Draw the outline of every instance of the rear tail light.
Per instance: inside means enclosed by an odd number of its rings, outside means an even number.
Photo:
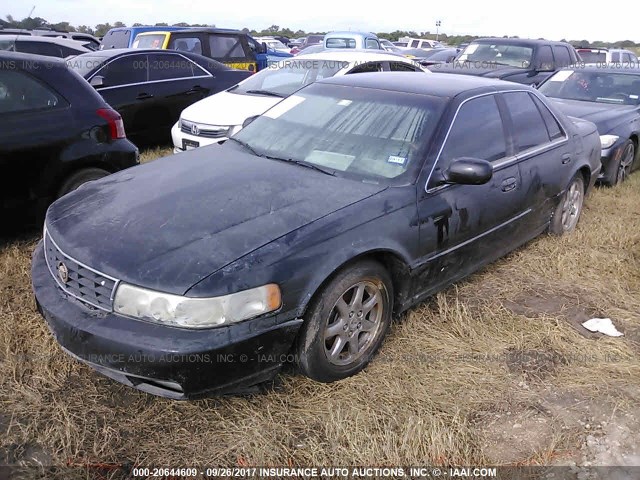
[[[111,140],[127,138],[126,137],[124,125],[122,118],[119,113],[112,109],[108,108],[102,108],[97,110],[97,114],[108,122],[110,136]]]

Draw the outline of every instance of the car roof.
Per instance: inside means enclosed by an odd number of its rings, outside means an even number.
[[[533,39],[513,38],[491,37],[485,38],[478,38],[470,43],[488,43],[505,44],[525,46],[533,46],[554,44],[559,45],[571,45],[567,42],[544,40],[546,39]]]
[[[452,97],[470,90],[483,90],[488,92],[500,90],[533,90],[529,86],[477,76],[441,73],[422,77],[411,72],[375,72],[373,73],[360,73],[356,75],[348,75],[329,77],[315,83],[322,83],[383,90],[411,93],[441,97]]]
[[[373,33],[368,32],[350,31],[333,31],[325,34],[325,38],[330,37],[334,37],[338,36],[343,37],[358,37],[362,36],[377,37],[377,35]]]
[[[36,65],[46,64],[46,69],[49,70],[53,68],[57,68],[66,69],[66,63],[64,59],[56,57],[52,57],[29,53],[16,52],[0,50],[0,60],[5,61],[25,62],[25,67],[26,65],[28,70],[29,68],[37,70]]]
[[[326,49],[318,53],[302,54],[298,56],[289,58],[288,60],[299,58],[306,60],[314,60],[337,61],[349,62],[360,61],[389,61],[403,59],[408,62],[412,61],[408,58],[397,54],[389,53],[383,50],[343,49]]]
[[[233,29],[226,29],[211,27],[192,27],[185,30],[189,33],[219,33],[238,34],[250,36],[249,34],[241,30]],[[170,33],[175,33],[181,31],[177,30]]]
[[[85,48],[83,42],[76,40],[64,37],[41,36],[39,35],[17,35],[15,36],[4,36],[0,37],[4,40],[7,38],[14,41],[18,40],[28,42],[39,42],[52,43],[73,48]]]

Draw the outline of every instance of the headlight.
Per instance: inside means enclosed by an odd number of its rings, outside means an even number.
[[[619,139],[619,136],[613,135],[601,135],[600,138],[602,149],[607,149],[614,145],[617,140]]]
[[[281,306],[281,296],[279,287],[275,283],[219,297],[201,298],[193,298],[159,292],[121,283],[117,289],[114,301],[114,311],[120,314],[171,326],[190,328],[207,328],[234,323],[276,310]]]
[[[176,123],[178,123],[177,128],[180,129],[182,128],[182,118],[179,118],[178,122]]]

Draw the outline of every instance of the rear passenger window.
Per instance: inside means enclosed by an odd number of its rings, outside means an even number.
[[[418,67],[406,63],[400,62],[390,62],[390,71],[414,72],[421,71]]]
[[[369,62],[362,64],[355,67],[347,73],[351,74],[354,73],[359,73],[378,72],[383,71],[382,62]]]
[[[63,56],[61,48],[57,45],[52,43],[38,42],[26,42],[17,41],[16,44],[16,50],[19,52],[30,53],[40,55],[62,58]]]
[[[553,140],[563,137],[564,135],[562,128],[556,119],[543,102],[534,95],[531,95],[542,116],[546,126],[550,139]]]
[[[503,96],[510,114],[512,120],[514,131],[515,141],[520,152],[549,142],[549,136],[545,122],[544,122],[540,112],[527,92],[515,92],[511,93],[504,93]]]
[[[544,45],[539,48],[536,61],[536,67],[544,71],[554,70],[554,61],[551,48],[550,46]]]
[[[34,79],[30,76],[20,71],[14,70],[0,70],[0,113],[13,113],[20,112],[37,111],[55,108],[60,105],[67,104],[60,97],[45,85]]]
[[[111,87],[146,82],[148,79],[148,62],[146,53],[139,55],[128,55],[118,58],[101,68],[96,74],[98,76],[104,76],[104,87]]]
[[[620,53],[618,52],[613,52],[611,55],[611,61],[616,63],[619,62],[620,62]]]
[[[494,95],[488,95],[465,102],[458,112],[441,154],[438,165],[441,170],[445,170],[451,161],[458,158],[467,157],[479,158],[489,161],[496,161],[506,157],[506,142],[503,124]]]
[[[241,38],[234,36],[216,35],[218,34],[209,36],[210,49],[212,57],[222,61],[227,61],[231,59],[236,59],[247,58],[241,42]]]
[[[168,48],[171,49],[188,52],[199,54],[202,55],[202,47],[201,40],[196,37],[179,37],[177,38],[172,38],[169,43]]]

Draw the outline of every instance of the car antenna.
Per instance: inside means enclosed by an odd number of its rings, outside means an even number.
[[[14,51],[17,52],[16,47],[16,45],[20,32],[18,32],[16,33],[16,37],[14,40]],[[34,5],[31,10],[27,18],[27,19],[31,18],[31,16],[33,13],[36,7],[35,5]]]

